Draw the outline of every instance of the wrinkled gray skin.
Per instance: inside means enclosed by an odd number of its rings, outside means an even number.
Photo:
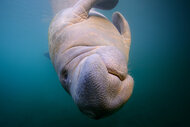
[[[82,112],[92,118],[97,119],[104,117],[111,114],[120,108],[128,100],[132,93],[133,87],[133,78],[128,74],[127,67],[131,38],[128,24],[124,17],[118,12],[114,13],[112,23],[101,14],[94,11],[89,11],[93,7],[103,9],[113,9],[119,0],[80,0],[71,8],[65,9],[59,12],[54,18],[49,28],[49,49],[50,57],[61,82],[62,85],[65,89],[72,97],[74,101]]]

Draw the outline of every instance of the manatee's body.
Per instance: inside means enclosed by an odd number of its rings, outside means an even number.
[[[100,14],[96,12],[89,12],[92,7],[95,7],[107,9],[113,8],[116,4],[118,0],[81,0],[72,7],[61,11],[56,15],[51,24],[49,30],[49,50],[50,56],[60,80],[65,89],[72,97],[82,112],[93,118],[99,118],[111,114],[122,106],[129,98],[132,92],[133,86],[133,78],[127,74],[127,66],[130,43],[130,33],[128,25],[123,16],[119,13],[115,13],[113,16],[113,25],[110,21]],[[110,6],[105,6],[104,4],[111,4]],[[110,3],[110,1],[115,3]]]

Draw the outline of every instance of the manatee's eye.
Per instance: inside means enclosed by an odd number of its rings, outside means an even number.
[[[66,71],[65,69],[61,71],[61,81],[64,83],[66,83],[68,76],[68,74],[67,69]]]
[[[68,79],[69,75],[67,70],[63,69],[60,73],[60,81],[64,89],[70,94],[69,90],[70,88],[69,89],[70,84],[69,86],[70,82],[69,84]]]

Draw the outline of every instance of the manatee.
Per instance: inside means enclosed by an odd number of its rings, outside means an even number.
[[[61,83],[63,87],[71,96],[81,112],[94,119],[99,119],[111,115],[123,106],[131,96],[133,89],[134,82],[133,78],[129,75],[127,66],[129,57],[129,52],[131,40],[131,36],[129,26],[125,18],[119,12],[115,12],[112,17],[112,23],[102,14],[94,10],[93,8],[108,10],[113,9],[117,4],[119,0],[64,0],[62,4],[71,3],[71,6],[65,7],[56,14],[49,26],[49,52],[51,60]],[[57,4],[61,7],[61,4]]]

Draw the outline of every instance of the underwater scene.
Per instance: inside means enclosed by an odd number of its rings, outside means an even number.
[[[190,54],[189,50],[190,36],[189,28],[190,22],[190,8],[189,3],[185,0],[120,0],[114,8],[110,10],[96,10],[104,15],[108,20],[112,21],[112,14],[117,11],[123,15],[129,24],[131,35],[131,42],[127,67],[128,73],[134,79],[134,85],[132,93],[129,99],[119,110],[108,116],[98,119],[93,119],[82,113],[78,106],[73,102],[75,101],[62,86],[53,64],[51,53],[49,57],[48,34],[49,27],[56,13],[66,6],[66,4],[62,5],[66,0],[0,0],[0,127],[103,127],[107,126],[112,127],[186,127],[190,127],[190,84],[189,80],[190,74]],[[77,35],[78,37],[84,31],[83,27]],[[120,26],[119,31],[124,29]],[[69,1],[76,1],[78,0],[67,0]]]

